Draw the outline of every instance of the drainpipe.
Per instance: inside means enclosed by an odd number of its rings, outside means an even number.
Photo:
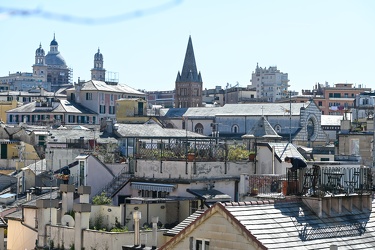
[[[275,148],[276,147],[272,146],[272,174],[275,174]]]
[[[140,233],[139,222],[141,218],[141,212],[139,211],[135,211],[133,212],[134,226],[134,231],[135,229],[134,236],[134,246],[136,247],[140,245]]]
[[[152,217],[152,228],[153,242],[152,249],[156,249],[157,247],[157,224],[159,220],[159,217],[155,216],[157,217]]]

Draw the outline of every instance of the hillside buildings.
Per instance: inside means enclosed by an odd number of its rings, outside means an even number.
[[[252,74],[251,82],[253,87],[256,87],[256,92],[257,98],[265,98],[269,102],[274,102],[287,96],[289,78],[288,80],[288,74],[282,72],[275,66],[267,68],[258,67],[258,63],[255,70]]]

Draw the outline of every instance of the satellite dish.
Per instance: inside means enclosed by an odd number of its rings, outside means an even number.
[[[74,218],[71,216],[67,214],[65,215],[61,218],[61,223],[63,226],[74,227],[75,223]]]

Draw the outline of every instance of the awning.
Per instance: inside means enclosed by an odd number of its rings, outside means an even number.
[[[187,189],[187,192],[192,194],[199,198],[204,200],[207,202],[227,202],[231,201],[231,197],[230,196],[215,189]]]
[[[132,189],[145,190],[152,191],[171,192],[175,189],[175,185],[169,184],[150,183],[140,182],[132,182],[131,185]]]

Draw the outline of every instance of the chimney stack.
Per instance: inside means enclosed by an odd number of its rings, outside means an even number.
[[[134,211],[133,213],[134,225],[135,229],[134,227],[134,246],[139,246],[140,244],[140,229],[139,225],[141,217],[141,212],[139,211]]]
[[[152,217],[152,228],[153,242],[152,249],[156,249],[157,247],[157,232],[158,226],[157,224],[159,220],[159,217],[155,216],[157,217]]]

